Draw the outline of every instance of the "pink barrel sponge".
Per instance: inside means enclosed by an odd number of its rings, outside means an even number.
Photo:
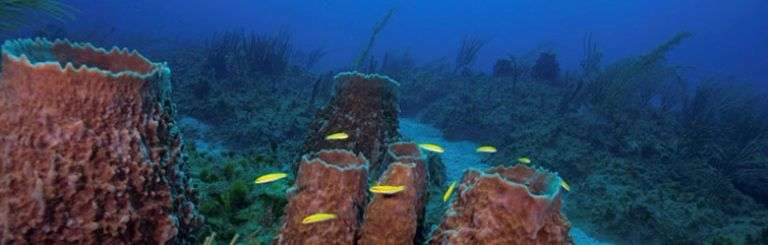
[[[186,181],[179,134],[174,126],[170,92],[169,70],[165,64],[151,62],[135,52],[115,49],[109,51],[91,46],[63,41],[50,42],[44,39],[7,41],[2,48],[3,67],[0,82],[0,198],[0,244],[18,244],[73,243],[82,244],[156,244],[180,242],[180,237],[199,222],[192,200],[193,194]]]
[[[346,150],[325,150],[312,154],[305,155],[300,162],[295,184],[289,192],[288,204],[285,209],[284,222],[276,242],[278,244],[353,244],[360,228],[360,218],[367,201],[367,175],[368,161],[362,156]],[[310,224],[303,224],[303,219],[315,213],[331,213],[337,215],[336,219]]]
[[[390,163],[387,169],[377,182],[382,185],[404,186],[406,190],[391,195],[381,194],[376,194],[366,209],[361,237],[357,244],[412,244],[421,228],[420,223],[424,215],[426,198],[426,191],[428,179],[425,163],[415,143],[409,142],[398,142],[389,146]]]
[[[571,226],[560,211],[561,197],[560,178],[556,175],[541,169],[534,169],[521,165],[511,167],[494,167],[485,172],[471,170],[466,172],[456,194],[456,198],[445,215],[444,221],[433,234],[430,243],[435,244],[570,244],[569,230]]]

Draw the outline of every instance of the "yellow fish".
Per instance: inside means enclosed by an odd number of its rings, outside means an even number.
[[[491,146],[481,146],[476,149],[476,152],[481,153],[496,153],[497,151],[497,149],[495,147]]]
[[[566,191],[570,192],[570,187],[565,180],[561,179],[560,184]]]
[[[426,144],[420,144],[418,145],[419,147],[428,151],[439,153],[443,153],[444,151],[444,150],[441,146],[434,144],[428,143],[424,143]]]
[[[277,173],[272,173],[260,176],[255,180],[255,184],[262,184],[271,182],[287,177],[287,175],[286,173],[276,172]]]
[[[306,217],[302,220],[302,224],[308,224],[325,221],[335,219],[337,218],[337,215],[332,213],[316,213]]]
[[[394,194],[405,190],[405,186],[399,185],[401,186],[399,186],[378,185],[370,188],[371,193],[390,194]]]
[[[453,191],[454,190],[457,183],[456,181],[453,181],[449,187],[448,188],[443,197],[443,201],[446,202],[447,202],[451,195]]]
[[[529,158],[525,157],[520,157],[522,158],[518,158],[518,162],[523,164],[527,164],[526,165],[531,163],[531,160]]]
[[[328,140],[344,140],[349,138],[349,136],[347,133],[343,132],[338,132],[326,136],[325,139]]]

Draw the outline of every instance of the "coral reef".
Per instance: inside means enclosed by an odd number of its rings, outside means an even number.
[[[2,46],[3,74],[0,83],[0,149],[0,197],[0,243],[103,243],[108,244],[131,243],[184,243],[188,233],[199,221],[193,201],[194,192],[188,187],[180,138],[173,121],[174,111],[170,98],[170,71],[165,64],[151,62],[134,52],[97,49],[92,46],[59,41],[53,42],[40,39],[8,41]]]
[[[182,46],[168,56],[169,62],[174,69],[173,83],[174,87],[174,99],[177,103],[180,116],[192,118],[200,122],[208,129],[198,139],[211,144],[219,144],[224,148],[243,155],[268,155],[284,162],[294,162],[302,156],[301,150],[314,110],[314,103],[325,103],[332,91],[331,74],[315,75],[300,69],[306,65],[307,60],[298,58],[288,58],[285,53],[299,50],[289,42],[289,35],[246,34],[242,32],[226,32],[211,37],[202,44]],[[253,46],[251,55],[246,55],[241,47],[247,44]],[[318,81],[316,88],[308,85],[308,81]],[[313,59],[319,59],[321,54],[315,54]],[[258,56],[259,61],[252,61]]]
[[[511,57],[507,59],[498,59],[495,64],[493,68],[493,77],[502,78],[510,78],[514,81],[518,80],[523,76],[526,71],[525,67],[517,61],[515,57]]]
[[[318,114],[310,126],[308,137],[304,145],[304,152],[309,153],[327,149],[346,149],[357,153],[361,153],[370,161],[371,177],[376,178],[386,167],[387,145],[395,141],[399,136],[397,131],[398,123],[398,113],[394,87],[397,83],[385,76],[349,72],[336,75],[337,85],[336,94]],[[338,132],[345,132],[349,135],[349,139],[341,141],[327,141],[324,136]]]
[[[599,66],[602,55],[597,49],[597,45],[588,38],[581,71],[561,77],[557,85],[524,76],[516,83],[511,78],[480,76],[473,77],[472,86],[461,86],[457,78],[438,73],[427,79],[417,80],[412,78],[433,71],[418,66],[411,74],[399,79],[402,88],[423,89],[440,98],[427,100],[405,90],[401,95],[402,109],[442,129],[446,137],[459,137],[498,146],[499,152],[484,160],[496,165],[508,165],[520,156],[529,156],[535,165],[550,169],[557,169],[560,175],[571,182],[575,195],[570,195],[564,210],[570,221],[591,234],[601,234],[601,239],[633,243],[672,243],[708,241],[719,236],[745,237],[768,225],[768,213],[760,201],[764,188],[754,188],[753,183],[761,183],[760,175],[768,165],[760,146],[768,143],[766,111],[765,93],[753,87],[714,78],[693,89],[683,86],[694,82],[684,80],[675,67],[665,61],[666,54],[688,37],[687,33],[681,33],[646,53],[619,61],[606,67]]]
[[[305,155],[301,161],[294,186],[290,191],[282,228],[276,242],[280,244],[353,244],[360,226],[359,220],[367,201],[367,187],[368,162],[364,156],[344,150],[324,150],[311,154]],[[335,213],[339,218],[319,223],[309,224],[302,224],[303,218],[316,213]]]
[[[535,64],[532,68],[532,78],[546,81],[554,85],[557,81],[560,70],[559,65],[556,59],[556,55],[552,53],[541,53]]]
[[[416,244],[421,243],[422,238],[415,237],[424,229],[421,227],[426,199],[426,191],[428,179],[425,163],[415,143],[397,143],[390,145],[390,154],[393,158],[392,162],[377,183],[383,185],[405,186],[405,191],[392,195],[376,194],[365,210],[364,222],[358,244]]]
[[[268,35],[258,35],[254,33],[247,35],[241,32],[236,32],[230,31],[211,37],[206,43],[204,49],[205,56],[203,69],[207,71],[211,71],[214,77],[218,79],[229,77],[236,74],[244,74],[252,76],[260,75],[271,76],[281,75],[287,72],[290,67],[290,56],[292,52],[292,46],[290,42],[290,36],[285,33],[270,36]]]
[[[521,165],[511,167],[494,167],[484,173],[474,170],[467,171],[457,191],[457,198],[446,213],[446,217],[438,229],[434,231],[430,243],[437,244],[570,244],[569,232],[570,224],[560,213],[561,200],[560,177],[541,169],[534,169]]]

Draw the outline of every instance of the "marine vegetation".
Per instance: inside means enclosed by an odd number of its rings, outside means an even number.
[[[605,239],[643,242],[658,241],[696,241],[700,239],[714,239],[721,233],[740,241],[756,234],[766,225],[761,218],[768,216],[760,207],[764,195],[754,183],[761,183],[766,158],[758,146],[765,141],[765,135],[739,132],[765,132],[765,107],[745,106],[764,103],[758,90],[750,90],[741,85],[726,85],[713,78],[694,88],[687,87],[679,67],[665,63],[665,56],[691,35],[680,33],[647,53],[624,59],[604,67],[600,65],[602,56],[597,44],[589,35],[585,39],[585,52],[580,71],[562,73],[554,59],[554,53],[538,48],[517,58],[505,58],[494,77],[470,71],[472,66],[458,64],[452,67],[445,59],[417,64],[404,52],[386,51],[381,66],[374,69],[397,78],[400,108],[405,115],[419,117],[443,129],[447,137],[473,139],[495,145],[498,152],[485,157],[489,163],[506,165],[518,162],[528,165],[557,169],[565,179],[560,184],[564,189],[579,194],[569,195],[566,215],[583,229],[599,234]],[[436,227],[447,205],[442,204],[447,184],[436,188],[430,187],[425,220],[427,227]],[[330,79],[318,74],[303,93],[283,93],[283,103],[302,104],[302,94],[323,94],[315,103],[328,99]],[[205,118],[221,131],[214,118],[226,121],[230,116],[215,116],[196,113],[236,113],[221,109],[239,107],[208,102],[200,104],[210,109],[190,109],[199,118]],[[298,147],[301,136],[279,136],[291,128],[302,128],[303,123],[292,127],[274,128],[280,147],[276,152],[292,152],[283,145]],[[280,112],[281,118],[297,118],[307,124],[311,115],[297,109],[293,115]],[[422,142],[425,150],[441,152],[441,146]],[[242,132],[243,127],[236,127],[240,132],[234,132],[239,140],[252,133]],[[469,59],[467,51],[458,51],[457,61]],[[343,140],[347,138],[330,131],[326,136]],[[251,143],[258,148],[269,148],[270,143]],[[480,40],[463,44],[480,48]],[[720,202],[743,203],[737,206],[723,206]],[[232,101],[231,96],[219,96],[219,101]],[[683,232],[676,227],[684,227],[698,232]],[[286,144],[284,140],[292,137],[296,143]],[[254,92],[244,97],[258,98]],[[749,218],[751,222],[736,222]],[[755,111],[746,114],[736,111]]]
[[[582,41],[583,56],[573,70],[568,62],[569,49],[557,51],[545,43],[526,52],[486,56],[484,50],[496,45],[491,38],[456,33],[455,52],[430,60],[417,59],[423,50],[401,48],[376,49],[384,30],[398,11],[395,7],[384,13],[360,44],[360,51],[340,62],[342,71],[315,68],[327,53],[337,57],[339,49],[298,45],[292,31],[256,32],[225,30],[183,40],[169,37],[119,35],[114,26],[75,29],[58,22],[74,17],[75,8],[56,0],[0,0],[0,37],[14,33],[88,41],[80,44],[64,40],[24,39],[5,41],[0,86],[0,218],[0,244],[75,242],[83,243],[288,244],[322,241],[331,244],[506,244],[525,243],[570,244],[577,228],[603,241],[633,244],[768,244],[768,92],[757,84],[719,75],[692,76],[690,67],[672,62],[668,57],[698,37],[688,32],[675,33],[654,47],[608,63],[597,41],[588,33]],[[402,134],[404,119],[430,124],[442,132],[440,140],[417,141]],[[471,154],[473,167],[451,172],[446,160],[451,155]],[[472,141],[469,151],[459,153],[451,148],[450,140]],[[115,44],[141,49],[146,56],[124,49],[108,49]],[[29,17],[47,16],[45,23]]]
[[[431,101],[416,97],[420,95],[403,91],[404,110],[443,129],[447,137],[468,138],[498,146],[498,153],[487,156],[486,161],[494,164],[509,164],[522,155],[521,161],[557,170],[572,184],[563,186],[579,194],[569,195],[566,213],[571,221],[583,228],[603,235],[603,239],[643,243],[652,242],[707,241],[720,235],[734,237],[738,241],[756,233],[768,224],[768,213],[764,209],[766,193],[759,183],[764,183],[768,164],[764,146],[767,142],[768,118],[765,92],[743,84],[714,77],[691,89],[681,74],[682,68],[665,62],[666,55],[692,35],[680,33],[645,54],[627,58],[604,67],[599,66],[602,55],[593,40],[587,36],[581,71],[560,75],[559,82],[553,84],[550,77],[536,76],[534,71],[518,72],[523,76],[469,77],[471,85],[462,84],[461,80],[442,75],[439,83],[417,79],[427,68],[400,77],[401,89],[418,89],[445,96]],[[549,63],[548,58],[537,62],[540,68]]]
[[[177,67],[174,79],[174,95],[179,107],[180,114],[188,118],[181,121],[189,141],[213,147],[217,145],[240,152],[252,152],[260,154],[274,155],[280,159],[286,161],[295,159],[317,104],[329,96],[331,88],[330,78],[324,75],[315,75],[307,72],[304,59],[320,59],[316,57],[293,58],[298,51],[291,46],[289,34],[279,33],[274,35],[260,34],[245,34],[241,32],[225,32],[206,39],[201,46],[184,47],[181,51],[170,53],[169,61],[172,66]],[[314,82],[314,86],[306,86],[310,81]]]
[[[256,185],[254,181],[261,175],[276,172],[284,171],[284,165],[269,156],[259,155],[246,155],[234,153],[224,153],[220,155],[213,155],[203,151],[198,151],[194,146],[190,146],[187,153],[191,166],[191,185],[197,189],[197,195],[200,213],[206,217],[205,222],[197,231],[196,238],[201,241],[215,232],[214,239],[223,243],[228,242],[238,235],[240,241],[244,241],[253,244],[261,244],[268,243],[277,235],[279,221],[282,214],[283,207],[287,203],[286,192],[293,182],[293,177],[289,175],[284,178]]]

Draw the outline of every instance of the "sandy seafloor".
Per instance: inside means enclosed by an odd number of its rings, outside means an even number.
[[[489,166],[481,162],[483,156],[474,152],[479,145],[470,141],[449,141],[443,138],[442,133],[436,128],[411,118],[401,118],[399,124],[400,133],[407,138],[415,141],[418,143],[433,143],[442,146],[446,151],[440,156],[446,167],[447,175],[450,181],[456,180],[460,180],[462,174],[466,169],[471,168],[483,169]],[[611,243],[598,241],[592,238],[582,230],[576,227],[572,227],[570,231],[571,236],[575,244],[580,245],[584,244],[589,245],[597,244],[602,245]]]

